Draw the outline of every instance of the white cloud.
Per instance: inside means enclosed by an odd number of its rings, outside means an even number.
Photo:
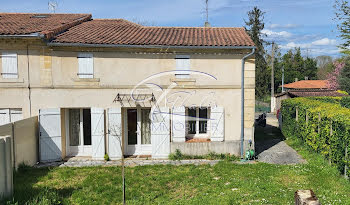
[[[268,26],[268,28],[273,29],[282,29],[280,28],[288,29],[300,27],[296,24],[287,24],[283,25],[279,24],[272,24]]]
[[[268,37],[272,38],[276,37],[274,38],[288,38],[292,37],[293,34],[286,31],[276,32],[275,32],[271,30],[265,29],[261,31],[263,32],[262,33],[267,35]]]
[[[323,46],[335,46],[337,43],[338,42],[334,39],[323,38],[323,39],[312,41],[314,42],[306,43],[298,43],[290,42],[285,45],[281,45],[280,47],[284,49],[290,49],[298,47],[303,48],[309,48]]]
[[[280,49],[287,50],[300,47],[305,52],[312,55],[312,56],[325,55],[329,55],[334,56],[338,55],[341,51],[340,49],[336,47],[337,43],[338,42],[334,39],[325,38],[321,39],[306,43],[300,43],[290,42],[284,45],[280,45]]]
[[[336,45],[337,43],[335,39],[334,39],[322,38],[324,39],[317,40],[311,43],[314,45],[322,46],[329,45]]]

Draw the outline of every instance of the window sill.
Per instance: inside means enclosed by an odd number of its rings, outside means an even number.
[[[0,78],[0,83],[24,83],[24,79],[22,78]]]
[[[196,79],[192,78],[173,78],[172,77],[171,82],[191,82],[195,83],[196,81]]]
[[[75,82],[100,82],[100,78],[73,78],[72,80]]]
[[[184,142],[189,143],[200,143],[207,142],[211,142],[210,138],[186,138],[186,141]]]

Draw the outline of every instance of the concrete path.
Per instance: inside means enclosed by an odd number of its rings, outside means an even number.
[[[161,160],[153,159],[127,158],[125,161],[125,166],[131,167],[135,166],[156,165],[187,165],[185,164],[201,165],[206,164],[213,165],[217,164],[220,160],[208,160],[204,159],[184,160],[179,160],[175,161],[171,160]],[[100,166],[121,166],[121,160],[110,161],[94,160],[87,158],[74,158],[70,159],[65,162],[60,162],[42,163],[34,166],[38,168],[45,167],[57,167],[55,166],[64,167],[77,167]]]
[[[260,127],[256,128],[256,132],[263,132],[263,135],[267,135],[261,138],[256,140],[256,151],[258,155],[258,161],[273,164],[297,164],[306,162],[294,149],[289,146],[284,142],[281,134],[278,127],[278,121],[275,115],[271,114],[267,114],[267,124],[265,128]]]

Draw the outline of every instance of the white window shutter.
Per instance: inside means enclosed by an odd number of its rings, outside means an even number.
[[[93,78],[94,71],[93,66],[93,54],[89,53],[79,53],[78,56],[78,61],[79,67],[78,74],[79,78]]]
[[[122,157],[122,120],[121,109],[120,107],[118,108],[112,108],[108,109],[108,152],[110,159],[114,160],[117,159],[121,159]]]
[[[91,108],[91,125],[92,145],[92,158],[95,159],[103,160],[104,159],[105,151],[105,141],[104,122],[104,109],[102,108]]]
[[[61,123],[60,108],[52,108],[48,109],[40,109],[39,114],[39,142],[40,162],[48,162],[57,161],[61,160],[62,154],[61,156],[62,151],[61,140]]]
[[[179,107],[174,107],[172,110],[172,141],[175,142],[185,142],[186,132],[186,121],[185,107],[183,106]]]
[[[22,110],[20,109],[10,109],[10,120],[11,122],[15,122],[23,119],[22,112]]]
[[[10,123],[10,120],[9,109],[0,109],[0,126],[3,125]]]
[[[167,158],[170,153],[170,125],[169,108],[163,107],[159,107],[161,108],[152,108],[151,113],[152,111],[151,128],[151,132],[152,152],[152,158]]]
[[[18,78],[17,57],[17,53],[3,52],[2,55],[2,77],[5,78]]]
[[[211,128],[211,141],[224,141],[224,131],[225,133],[224,126],[224,121],[225,117],[224,108],[222,107],[212,107],[211,110],[210,120]]]
[[[190,56],[188,55],[177,55],[176,58],[176,76],[179,78],[188,78],[190,73],[189,74],[190,66]]]

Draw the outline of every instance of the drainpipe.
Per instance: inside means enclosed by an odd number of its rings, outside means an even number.
[[[26,52],[27,56],[27,74],[28,86],[28,90],[29,106],[29,117],[32,117],[31,106],[32,108],[31,103],[31,93],[30,78],[30,70],[29,66],[30,68],[29,55],[29,45],[27,42],[27,54]],[[22,113],[23,115],[23,112]]]
[[[255,50],[255,48],[252,48],[252,52],[248,54],[242,58],[242,64],[241,73],[242,71],[241,78],[241,157],[243,160],[244,156],[244,77],[245,59],[249,57],[254,54]]]

